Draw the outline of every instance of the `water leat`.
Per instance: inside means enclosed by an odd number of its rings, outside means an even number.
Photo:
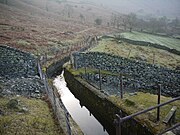
[[[95,117],[90,112],[85,106],[81,107],[79,100],[75,98],[73,94],[70,91],[66,84],[65,80],[63,76],[63,71],[62,74],[56,77],[54,81],[54,84],[58,90],[58,91],[61,95],[61,99],[68,111],[72,117],[79,126],[85,135],[108,135],[107,131],[104,131],[103,127]]]

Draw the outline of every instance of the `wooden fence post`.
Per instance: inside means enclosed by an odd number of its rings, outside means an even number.
[[[87,68],[85,64],[85,78],[88,79],[86,78],[87,74]]]
[[[155,53],[153,53],[153,64],[155,64]]]
[[[120,94],[122,100],[123,98],[123,82],[122,75],[120,75]]]
[[[128,59],[131,53],[131,49],[130,48],[128,55]]]
[[[101,69],[99,69],[99,84],[100,90],[102,89],[101,82],[102,84],[101,75]]]
[[[160,104],[160,100],[161,92],[161,84],[159,84],[158,87],[158,103],[156,104]],[[158,107],[157,110],[157,121],[161,120],[160,119],[160,107]]]

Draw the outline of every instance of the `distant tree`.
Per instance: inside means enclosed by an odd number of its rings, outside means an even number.
[[[65,13],[68,17],[69,19],[72,15],[73,11],[73,7],[71,5],[67,4],[66,4],[64,8],[64,11]]]
[[[111,24],[114,28],[116,26],[117,18],[116,14],[112,13],[110,23],[111,21]]]
[[[159,32],[163,31],[161,32],[167,32],[167,26],[168,20],[166,16],[162,16],[164,17],[159,18],[159,28],[161,31]]]
[[[116,26],[119,30],[121,23],[122,20],[120,15],[117,15],[116,24]]]
[[[96,26],[97,25],[101,25],[102,23],[102,19],[99,18],[95,19]]]
[[[121,25],[122,19],[122,18],[120,14],[116,14],[112,13],[110,21],[111,26],[115,27],[113,28],[118,28],[118,30]]]
[[[170,28],[171,28],[171,32],[169,33],[174,34],[180,35],[180,21],[176,16],[176,18],[172,20],[169,24]]]
[[[152,17],[152,18],[149,19],[149,21],[148,26],[151,31],[151,33],[156,33],[159,28],[159,23],[157,19]]]
[[[138,29],[140,29],[141,32],[145,29],[147,28],[147,22],[142,19],[137,19],[137,25],[136,25]]]
[[[135,27],[136,23],[136,18],[137,20],[136,15],[135,13],[131,13],[127,15],[127,20],[129,28],[129,31],[132,32],[132,29]]]
[[[81,14],[79,16],[81,20],[81,22],[85,21],[85,17]]]
[[[172,27],[176,27],[180,26],[180,21],[177,17],[171,21],[171,23]]]
[[[122,19],[122,25],[124,28],[125,31],[127,28],[128,20],[126,15],[124,15]]]

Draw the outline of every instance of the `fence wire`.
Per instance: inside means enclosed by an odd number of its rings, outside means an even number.
[[[59,98],[57,94],[55,92],[53,88],[48,85],[47,76],[42,70],[41,66],[38,60],[38,69],[40,76],[43,81],[45,87],[46,93],[48,97],[49,101],[51,105],[55,115],[60,125],[62,125],[64,122],[66,128],[62,127],[60,128],[63,128],[65,130],[65,134],[70,135],[72,134],[71,127],[69,119],[69,115],[70,116],[67,110],[62,102]]]

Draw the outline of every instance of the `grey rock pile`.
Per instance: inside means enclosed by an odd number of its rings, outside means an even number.
[[[8,47],[9,46],[4,46],[0,45],[0,76],[8,78],[9,77],[11,78],[22,77],[22,76],[26,77],[30,75],[31,76],[33,76],[37,74],[37,64],[36,60],[32,54],[25,52],[23,52],[14,48]]]
[[[38,94],[42,93],[44,89],[44,86],[41,80],[37,77],[30,77],[26,78],[22,77],[23,78],[14,78],[7,80],[3,80],[3,85],[4,85],[3,89],[4,89],[2,93],[6,95],[8,94],[12,94],[13,95],[15,93],[19,95],[34,96],[35,93],[37,97],[38,95]]]
[[[125,58],[108,54],[96,52],[90,52],[86,53],[77,53],[73,54],[74,58],[74,65],[76,68],[87,67],[95,68],[105,70],[111,71],[112,72],[124,74],[125,78],[124,79],[125,86],[128,87],[134,86],[140,90],[155,91],[157,84],[161,84],[162,86],[162,94],[174,97],[179,96],[180,96],[180,71],[176,70],[172,70],[167,68],[158,66],[159,65],[154,65],[143,62],[132,60]],[[109,80],[117,85],[118,81],[117,77],[113,77],[109,76]]]
[[[4,46],[0,45],[0,92],[1,95],[12,95],[16,94],[20,95],[36,97],[39,97],[42,92],[43,92],[44,88],[44,86],[38,75],[37,67],[37,63],[36,59],[32,54],[25,52],[21,51],[17,49],[6,46]]]

